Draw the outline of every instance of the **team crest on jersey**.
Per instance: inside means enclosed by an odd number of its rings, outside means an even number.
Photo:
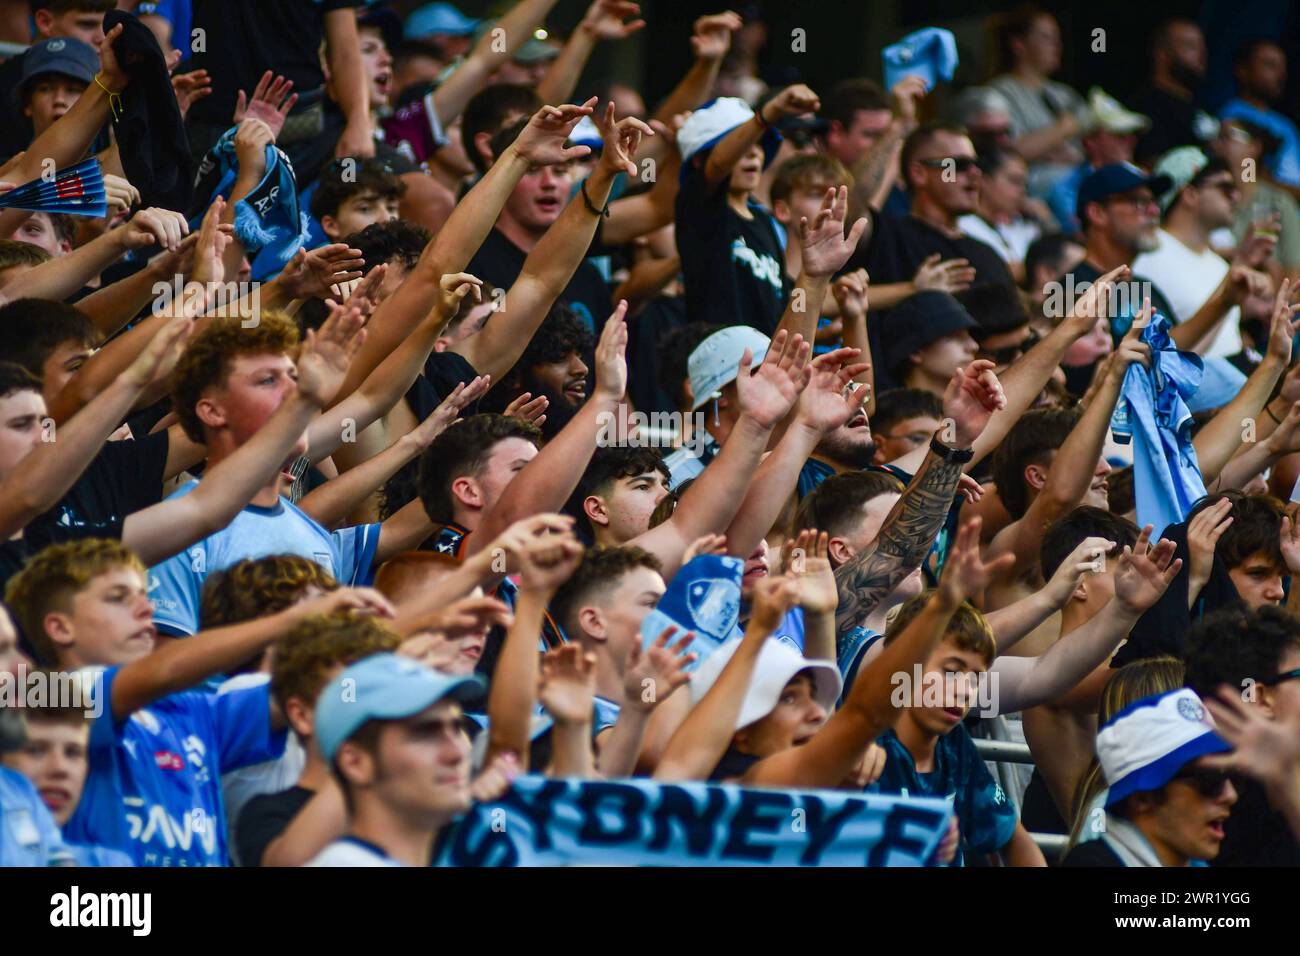
[[[734,626],[738,618],[739,608],[739,590],[733,581],[713,578],[705,578],[692,583],[688,591],[687,602],[694,626],[713,634],[727,635]]]
[[[148,732],[155,735],[161,732],[161,725],[157,718],[147,709],[141,709],[131,714],[131,720]]]

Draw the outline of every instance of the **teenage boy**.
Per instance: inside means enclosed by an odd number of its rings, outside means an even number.
[[[85,706],[24,707],[22,712],[26,727],[26,742],[18,749],[0,756],[0,763],[26,777],[36,789],[57,826],[65,827],[80,803],[89,771],[89,743],[92,725]],[[118,867],[135,865],[127,853],[107,847],[67,843],[78,865]]]
[[[1194,625],[1189,633],[1186,654],[1186,680],[1188,687],[1207,700],[1223,684],[1237,689],[1244,704],[1277,725],[1288,726],[1300,716],[1300,623],[1292,612],[1267,605],[1253,609],[1229,608],[1210,615]],[[1275,806],[1264,786],[1249,777],[1235,781],[1240,803],[1228,821],[1220,852],[1212,864],[1222,866],[1300,866],[1300,843],[1288,829],[1283,809]]]
[[[192,689],[209,678],[239,666],[307,616],[350,607],[391,614],[390,605],[374,592],[341,590],[250,622],[205,633],[202,640],[173,643],[157,649],[144,565],[119,542],[89,539],[51,547],[35,556],[7,587],[5,598],[38,653],[63,668],[96,668],[103,713],[92,726],[87,790],[66,828],[73,841],[108,846],[129,853],[138,866],[227,865],[227,838],[220,786],[221,772],[276,758],[284,749],[283,723],[273,712],[266,682],[217,694]]]
[[[93,81],[99,69],[99,60],[94,47],[74,38],[59,38],[41,41],[24,54],[22,80],[15,94],[28,121],[34,137],[42,134],[71,109],[81,94]]]
[[[373,224],[383,224],[398,219],[398,207],[406,189],[400,177],[383,160],[375,158],[360,160],[349,159],[338,160],[326,167],[311,198],[311,212],[331,242],[336,242]]]
[[[1199,696],[1186,688],[1142,699],[1124,709],[1098,731],[1096,742],[1097,757],[1109,788],[1106,800],[1105,828],[1101,839],[1078,844],[1062,862],[1066,866],[1182,867],[1203,864],[1217,857],[1238,792],[1226,772],[1207,768],[1205,757],[1232,749],[1213,729]]]
[[[331,843],[307,864],[311,866],[401,866],[426,867],[433,861],[435,840],[440,831],[470,806],[470,744],[462,724],[461,701],[482,691],[483,679],[474,676],[452,677],[389,653],[374,654],[346,668],[326,686],[315,703],[314,730],[321,754],[338,783],[347,812],[347,834]]]

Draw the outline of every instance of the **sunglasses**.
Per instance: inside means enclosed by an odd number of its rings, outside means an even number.
[[[953,168],[957,174],[965,174],[978,166],[977,158],[962,156],[964,157],[951,157],[917,160],[922,166],[936,169]]]
[[[1287,681],[1296,679],[1300,679],[1300,668],[1284,672],[1266,680],[1262,680],[1257,682],[1266,686],[1274,686]]]
[[[1217,798],[1221,796],[1226,786],[1232,780],[1226,772],[1207,770],[1197,768],[1177,774],[1173,779],[1184,781],[1194,788],[1200,796],[1209,799]]]
[[[1038,333],[1031,331],[1028,337],[1021,343],[994,350],[981,349],[979,355],[992,361],[998,366],[1008,365],[1021,357],[1038,343],[1040,339]]]

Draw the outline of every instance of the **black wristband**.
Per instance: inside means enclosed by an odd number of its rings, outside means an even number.
[[[1269,416],[1269,417],[1273,419],[1276,424],[1280,425],[1281,421],[1277,417],[1272,411],[1270,405],[1266,403],[1264,409]]]
[[[946,462],[954,464],[964,464],[973,460],[974,454],[973,448],[963,450],[951,448],[943,444],[936,438],[932,438],[930,445],[931,452]]]
[[[592,214],[608,218],[610,214],[608,202],[603,209],[599,209],[592,203],[587,192],[586,183],[586,179],[583,179],[580,185],[580,189],[583,200],[586,207]]]

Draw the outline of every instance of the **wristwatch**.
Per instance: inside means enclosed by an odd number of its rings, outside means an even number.
[[[962,449],[954,449],[943,444],[936,438],[932,438],[930,445],[931,452],[947,463],[956,464],[964,464],[970,462],[974,456],[974,448]]]

